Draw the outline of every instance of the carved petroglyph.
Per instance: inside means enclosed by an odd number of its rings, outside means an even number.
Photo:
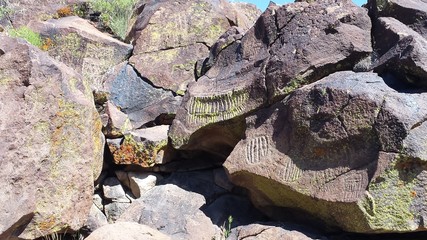
[[[280,170],[279,175],[283,182],[294,182],[298,180],[302,175],[303,174],[303,170],[299,168],[291,161],[287,161],[285,164],[285,166]]]
[[[265,159],[268,158],[269,152],[268,138],[266,136],[263,136],[255,138],[249,140],[246,145],[246,159],[247,163],[251,164],[255,164],[260,162]]]
[[[365,186],[367,185],[367,179],[365,179],[364,175],[358,174],[354,174],[356,175],[351,175],[346,177],[344,180],[344,186],[343,199],[345,202],[358,200],[358,198],[362,196],[365,190]]]
[[[232,118],[240,114],[245,110],[246,104],[249,98],[249,94],[246,88],[241,90],[232,91],[228,93],[219,95],[206,96],[198,97],[194,97],[190,99],[188,105],[188,109],[189,115],[187,120],[192,123],[206,123],[227,120]]]

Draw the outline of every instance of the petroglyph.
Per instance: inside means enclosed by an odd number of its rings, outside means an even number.
[[[298,180],[302,175],[303,174],[303,170],[297,167],[291,160],[287,161],[284,167],[280,170],[279,175],[284,182],[294,182]]]
[[[343,199],[345,202],[354,201],[361,197],[365,190],[365,186],[367,185],[367,179],[365,179],[364,175],[358,174],[354,174],[344,178],[344,192]]]
[[[187,120],[192,123],[206,123],[227,120],[232,118],[240,114],[245,110],[246,104],[249,98],[249,94],[246,88],[241,90],[234,90],[225,94],[198,97],[194,97],[190,99],[188,105],[188,109],[189,115]]]
[[[262,136],[260,137],[254,138],[249,140],[246,145],[246,159],[247,163],[251,164],[255,164],[260,162],[265,159],[268,158],[269,153],[269,149],[268,140],[266,136]]]

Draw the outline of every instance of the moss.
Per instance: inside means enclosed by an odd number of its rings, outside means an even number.
[[[39,33],[34,32],[33,30],[26,26],[22,26],[16,29],[12,28],[9,30],[9,34],[10,36],[24,39],[27,41],[31,44],[39,48],[41,48],[43,44],[43,41]]]
[[[305,80],[303,76],[297,75],[296,77],[287,83],[285,87],[279,90],[278,95],[287,95],[299,88],[303,85],[304,85],[306,81]]]

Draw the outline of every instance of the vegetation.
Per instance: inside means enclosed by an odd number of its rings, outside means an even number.
[[[9,31],[9,35],[13,37],[22,38],[26,40],[31,44],[37,47],[42,48],[43,44],[43,41],[40,35],[29,28],[30,27],[24,26],[22,26],[16,29],[12,27]]]
[[[123,40],[125,38],[128,28],[128,23],[132,15],[133,8],[137,0],[92,0],[90,3],[91,7],[93,10],[101,13],[100,17],[103,24],[111,29],[114,34]]]

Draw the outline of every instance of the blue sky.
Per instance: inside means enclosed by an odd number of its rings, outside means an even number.
[[[263,11],[265,10],[268,5],[270,1],[271,0],[234,0],[236,1],[245,2],[249,2],[254,4],[258,6],[257,7]],[[272,0],[278,4],[283,4],[287,3],[294,2],[294,0]],[[353,0],[357,5],[361,6],[361,5],[366,3],[368,1],[364,0]]]

